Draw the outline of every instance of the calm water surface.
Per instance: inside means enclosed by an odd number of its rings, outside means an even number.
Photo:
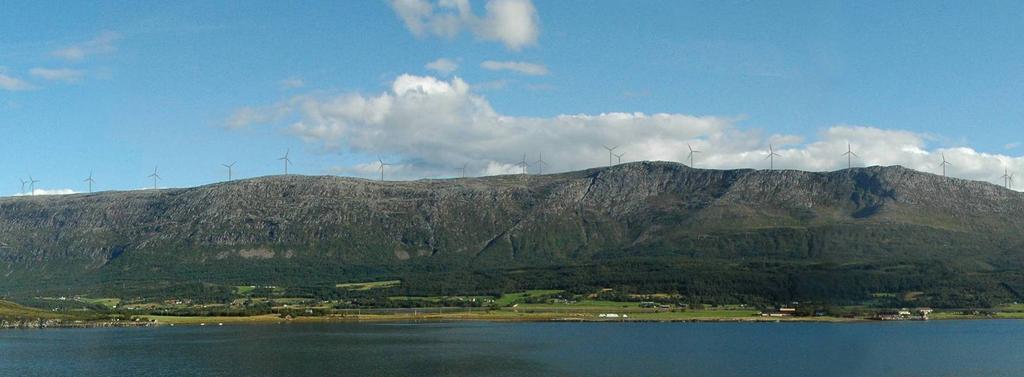
[[[1024,321],[937,321],[925,323],[805,324],[676,323],[512,323],[378,324],[297,324],[208,327],[165,327],[153,329],[88,329],[0,331],[0,376],[302,376],[313,375],[368,376],[733,376],[915,376],[926,377],[963,376],[1024,376]]]

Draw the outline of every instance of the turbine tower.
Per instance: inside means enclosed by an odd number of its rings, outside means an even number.
[[[232,179],[232,173],[233,167],[236,163],[237,162],[233,162],[229,164],[222,164],[223,167],[227,168],[228,172],[228,181],[231,181]]]
[[[283,161],[284,167],[284,174],[288,176],[288,166],[292,164],[291,160],[289,159],[290,149],[289,147],[286,151],[285,155],[277,159],[280,161]]]
[[[1012,190],[1013,188],[1014,176],[1016,175],[1013,173],[1011,173],[1008,179],[1008,188]]]
[[[163,179],[159,176],[158,171],[158,167],[155,167],[153,173],[146,177],[153,178],[153,189],[157,189],[157,181]]]
[[[539,159],[533,163],[538,166],[538,174],[543,175],[543,169],[547,164],[547,162],[543,160],[542,155],[542,153],[539,153]]]
[[[87,178],[82,182],[87,182],[88,184],[88,192],[91,193],[92,193],[92,187],[95,181],[94,181],[93,177],[93,173],[91,170],[88,178]]]
[[[466,177],[466,171],[468,164],[469,163],[464,163],[463,167],[455,168],[455,170],[460,170],[461,172],[461,177],[464,178]]]
[[[526,159],[526,154],[524,154],[521,161],[517,162],[516,165],[517,166],[521,167],[522,171],[521,175],[522,174],[526,175],[528,172],[527,170],[529,166],[529,164]]]
[[[35,188],[34,187],[35,183],[38,183],[42,181],[38,180],[35,180],[30,174],[29,177],[29,181],[30,191],[31,191],[30,195],[34,196],[35,192]]]
[[[625,153],[620,153],[622,154],[615,154],[615,156],[617,159],[617,164],[621,164],[621,160]]]
[[[687,144],[689,151],[689,155],[688,157],[690,161],[690,167],[693,168],[695,167],[694,162],[694,157],[696,153],[700,153],[702,152],[698,150],[694,150],[690,144]]]
[[[848,159],[848,169],[852,169],[852,157],[859,157],[857,154],[852,151],[852,147],[848,142],[848,151],[841,156],[846,156]]]
[[[20,193],[23,194],[24,194],[25,189],[25,185],[29,182],[23,179],[19,178],[19,180],[21,183],[21,188]]]
[[[1004,180],[1004,187],[1009,189],[1010,187],[1010,182],[1011,176],[1006,168],[1005,170],[1004,168],[1004,174],[1001,178],[1005,179]]]
[[[613,152],[617,147],[618,146],[614,146],[610,147],[606,145],[603,145],[604,148],[608,151],[609,155],[609,166],[612,166],[612,162]]]
[[[947,177],[946,171],[946,167],[948,166],[952,166],[952,164],[947,161],[943,153],[942,155],[942,161],[940,164],[942,171],[943,177]]]
[[[394,164],[385,163],[379,156],[378,160],[380,165],[379,169],[380,171],[380,181],[384,181],[384,170],[385,166],[389,166]]]
[[[774,157],[781,157],[781,155],[774,152],[773,146],[770,143],[769,148],[769,152],[766,158],[765,159],[770,161],[770,170],[774,170]]]

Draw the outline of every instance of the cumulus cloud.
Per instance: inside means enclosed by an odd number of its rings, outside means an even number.
[[[84,71],[75,69],[65,68],[59,68],[55,69],[38,67],[30,69],[29,74],[35,77],[50,81],[60,81],[70,83],[79,81],[84,75]]]
[[[419,37],[430,35],[453,38],[465,30],[482,40],[502,42],[508,49],[517,51],[524,47],[536,44],[539,33],[539,19],[536,9],[530,0],[488,0],[484,7],[484,13],[481,17],[475,14],[468,0],[441,0],[434,2],[427,0],[391,0],[391,6],[410,32]]]
[[[458,69],[458,64],[454,61],[450,59],[444,58],[440,58],[436,60],[425,65],[425,68],[446,76],[454,72]]]
[[[92,39],[79,43],[56,50],[52,51],[51,55],[71,61],[78,61],[93,55],[108,54],[117,51],[116,43],[122,38],[120,34],[112,31],[106,31]]]
[[[534,63],[509,61],[494,61],[488,60],[481,63],[481,67],[488,70],[497,71],[506,70],[528,75],[545,75],[549,73],[547,67],[543,65]]]
[[[263,110],[250,108],[254,113],[294,114],[296,121],[280,126],[305,141],[327,149],[367,156],[363,163],[337,168],[335,173],[374,177],[379,173],[376,155],[392,156],[385,175],[389,179],[451,177],[460,174],[453,168],[468,164],[468,175],[489,175],[521,172],[517,164],[527,154],[527,161],[536,161],[540,152],[548,163],[545,172],[567,171],[606,165],[609,155],[602,145],[615,146],[615,153],[624,153],[623,161],[660,160],[687,162],[689,144],[699,151],[695,163],[700,168],[769,168],[765,156],[770,143],[781,156],[775,159],[775,168],[823,171],[846,168],[847,160],[842,155],[850,144],[858,157],[853,160],[853,166],[900,165],[926,172],[941,173],[939,163],[943,154],[953,165],[949,170],[951,176],[1001,183],[1002,169],[1024,172],[1024,158],[979,152],[967,147],[929,148],[930,137],[915,132],[854,125],[836,125],[823,130],[809,140],[797,135],[771,134],[756,128],[742,127],[736,118],[668,113],[624,113],[572,114],[549,117],[522,117],[502,114],[493,109],[488,100],[457,76],[448,80],[427,76],[400,75],[386,92],[373,95],[349,94],[320,98],[306,96],[296,97]]]

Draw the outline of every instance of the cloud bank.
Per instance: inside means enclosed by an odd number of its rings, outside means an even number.
[[[781,156],[775,159],[775,168],[823,171],[846,168],[847,160],[842,155],[850,144],[859,158],[853,158],[853,166],[900,165],[926,172],[939,173],[942,154],[953,164],[948,170],[951,176],[1002,183],[1003,168],[1024,173],[1024,157],[979,152],[969,147],[928,148],[931,136],[914,132],[856,125],[836,125],[826,128],[809,140],[797,135],[771,134],[756,128],[741,127],[737,118],[669,113],[625,113],[571,114],[548,117],[521,117],[502,114],[493,109],[488,100],[460,78],[444,79],[406,74],[395,78],[388,91],[374,95],[348,94],[326,97],[298,96],[265,108],[242,108],[229,122],[234,127],[246,127],[288,117],[297,121],[277,125],[296,137],[324,149],[351,152],[367,156],[364,163],[336,168],[335,173],[371,177],[377,176],[376,155],[389,156],[388,179],[458,176],[456,168],[468,163],[467,175],[489,175],[521,172],[516,165],[526,153],[528,162],[535,161],[541,152],[548,163],[545,172],[565,171],[607,165],[609,155],[602,145],[615,146],[623,161],[660,160],[688,162],[689,146],[700,151],[694,158],[698,168],[769,168],[765,156],[770,143]]]
[[[530,0],[489,0],[485,3],[483,16],[475,15],[469,0],[441,0],[434,2],[426,0],[391,0],[391,6],[410,32],[419,37],[430,35],[449,38],[453,38],[464,31],[468,31],[478,39],[501,42],[509,50],[517,51],[527,46],[535,45],[539,34],[539,19],[536,9]]]

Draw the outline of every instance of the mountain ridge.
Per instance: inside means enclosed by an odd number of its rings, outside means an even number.
[[[187,188],[0,199],[0,261],[1,289],[18,292],[34,289],[109,289],[112,281],[125,281],[137,286],[167,287],[184,281],[224,285],[256,280],[267,283],[324,285],[333,282],[398,276],[411,283],[441,270],[478,280],[468,290],[530,285],[509,271],[540,268],[547,272],[641,259],[656,266],[683,263],[735,265],[758,258],[776,260],[792,268],[813,263],[871,263],[910,260],[915,267],[927,262],[991,272],[997,266],[1015,271],[1021,265],[1024,195],[992,184],[937,176],[900,167],[869,167],[826,172],[739,169],[729,170],[695,169],[671,162],[640,162],[564,173],[383,182],[334,176],[268,176]],[[694,278],[666,276],[659,285]],[[565,284],[565,280],[543,278],[541,284]],[[606,277],[579,284],[606,285]],[[477,276],[486,272],[499,276],[493,281]],[[459,285],[444,281],[423,284]]]

